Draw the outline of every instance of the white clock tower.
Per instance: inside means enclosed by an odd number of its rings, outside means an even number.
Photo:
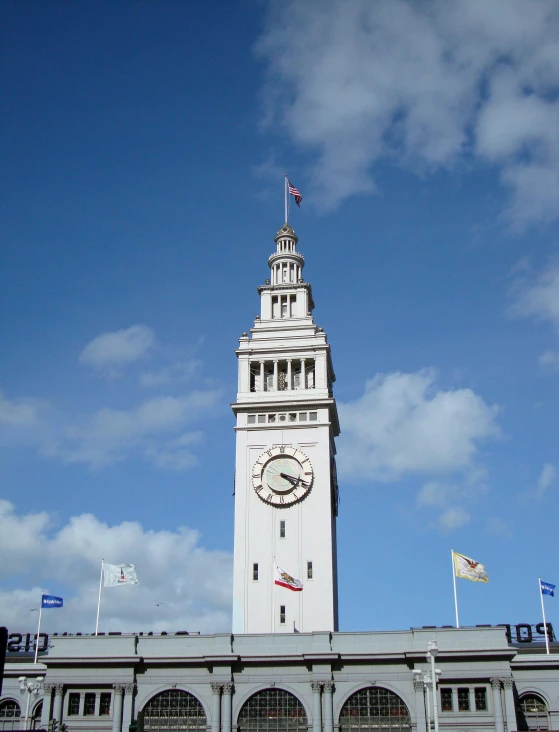
[[[335,378],[325,332],[315,324],[311,314],[314,307],[311,286],[303,280],[304,257],[296,250],[298,239],[291,227],[286,223],[275,236],[277,250],[269,257],[270,279],[258,289],[261,300],[261,314],[256,319],[249,338],[245,333],[238,342],[238,395],[232,407],[236,417],[236,456],[233,633],[265,633],[331,631],[338,630],[336,548],[336,520],[338,501],[334,439],[339,433],[339,422],[332,387]]]

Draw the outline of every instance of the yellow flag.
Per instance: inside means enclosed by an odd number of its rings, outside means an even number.
[[[487,583],[488,581],[488,577],[484,565],[464,555],[454,552],[453,553],[453,558],[456,576],[460,578],[468,579],[472,581]]]

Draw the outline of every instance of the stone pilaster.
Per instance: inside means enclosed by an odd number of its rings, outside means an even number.
[[[313,732],[322,732],[321,705],[321,696],[322,682],[311,681],[311,686],[313,693],[313,715],[312,728]]]
[[[495,732],[504,732],[504,724],[501,691],[501,680],[498,678],[491,678],[490,680],[492,688],[494,713]]]

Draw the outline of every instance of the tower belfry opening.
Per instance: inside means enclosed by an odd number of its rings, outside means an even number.
[[[258,286],[261,308],[249,335],[243,334],[236,352],[238,360],[238,393],[232,407],[237,419],[233,628],[234,633],[247,633],[337,630],[336,516],[338,491],[335,464],[335,438],[339,433],[339,422],[332,387],[335,378],[326,334],[313,320],[314,304],[311,285],[303,279],[304,257],[297,249],[298,238],[290,225],[285,223],[274,238],[276,249],[268,259],[270,274],[264,285]],[[284,581],[277,582],[278,572],[303,588]]]

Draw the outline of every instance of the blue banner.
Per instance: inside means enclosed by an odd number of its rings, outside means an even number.
[[[42,594],[42,599],[41,608],[56,608],[63,607],[63,598],[49,595]]]
[[[549,595],[553,597],[555,589],[555,585],[550,583],[544,582],[540,580],[540,584],[541,590],[542,595]]]

